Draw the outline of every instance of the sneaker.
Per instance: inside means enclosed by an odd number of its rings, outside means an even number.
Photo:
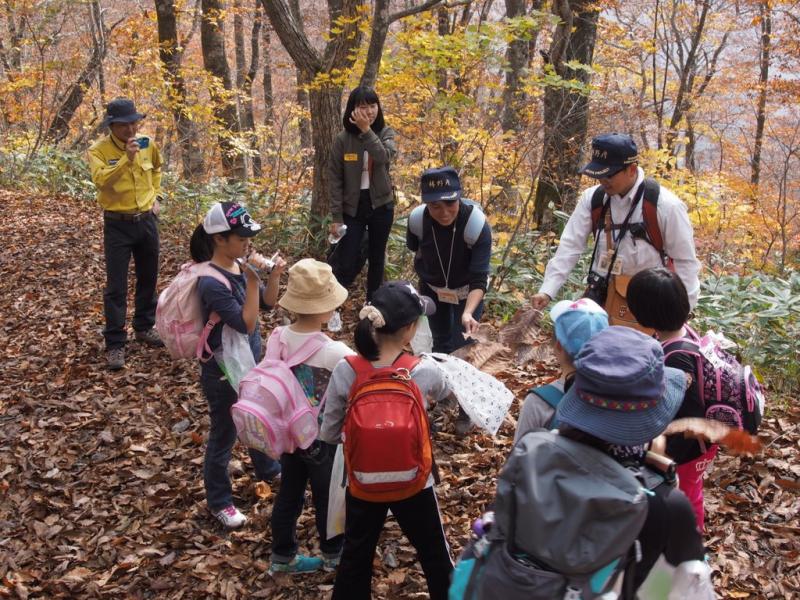
[[[163,347],[164,344],[155,328],[151,328],[145,331],[135,331],[135,339],[144,343],[147,345],[155,347]]]
[[[217,512],[213,513],[213,516],[221,522],[223,526],[229,529],[235,529],[240,527],[247,521],[246,517],[233,505],[231,505]]]
[[[119,370],[125,367],[125,351],[124,347],[117,347],[119,348],[114,348],[107,351],[106,355],[108,367],[111,370]]]
[[[288,573],[293,574],[308,573],[317,571],[324,567],[324,562],[322,558],[310,557],[298,554],[288,563],[281,563],[272,561],[269,570],[270,573]]]
[[[327,572],[331,572],[335,571],[338,567],[340,563],[341,555],[337,555],[334,557],[323,557],[323,570]]]

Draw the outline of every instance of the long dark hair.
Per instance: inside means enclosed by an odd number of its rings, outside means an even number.
[[[190,241],[190,255],[195,262],[204,262],[212,259],[214,251],[214,244],[213,235],[219,235],[226,238],[232,233],[228,231],[215,234],[208,234],[204,229],[202,223],[197,226],[192,235]]]
[[[353,89],[350,94],[346,105],[343,117],[343,125],[345,129],[352,134],[357,135],[361,133],[358,127],[349,121],[355,108],[361,104],[378,104],[378,115],[370,127],[377,135],[384,129],[385,123],[381,105],[378,97],[375,91],[370,87],[360,86]]]

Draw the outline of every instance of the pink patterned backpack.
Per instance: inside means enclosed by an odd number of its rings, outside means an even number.
[[[290,357],[287,345],[282,338],[286,327],[277,327],[269,337],[264,359],[244,376],[240,382],[238,400],[231,408],[231,414],[236,427],[239,440],[246,446],[260,451],[277,460],[281,454],[308,448],[317,437],[319,430],[318,416],[324,401],[316,407],[311,406],[305,391],[291,369],[305,362],[330,341],[323,333],[311,337]]]
[[[212,354],[207,343],[208,335],[221,318],[213,312],[206,323],[203,319],[201,301],[196,288],[199,276],[209,276],[222,283],[230,290],[231,282],[208,262],[195,263],[191,262],[183,264],[179,272],[169,285],[159,296],[157,305],[155,326],[170,355],[174,358],[195,358],[207,360]]]
[[[762,387],[749,366],[744,366],[729,352],[722,347],[723,337],[710,332],[701,338],[692,328],[686,326],[687,337],[668,341],[662,344],[665,358],[676,352],[684,353],[694,358],[697,364],[698,392],[705,409],[705,418],[715,420],[756,435],[763,415],[765,400]]]

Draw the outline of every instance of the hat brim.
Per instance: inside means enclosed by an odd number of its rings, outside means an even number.
[[[106,116],[103,121],[101,125],[107,127],[114,123],[129,123],[138,121],[144,119],[146,115],[138,112],[130,115],[119,117]]]
[[[672,420],[682,404],[687,384],[686,375],[683,371],[669,367],[664,367],[665,389],[654,408],[627,412],[605,408],[590,404],[579,397],[579,391],[575,385],[565,394],[558,406],[556,418],[559,423],[568,425],[610,443],[626,446],[640,445],[651,441],[663,432]]]
[[[456,191],[444,192],[422,192],[421,198],[423,203],[430,203],[442,201],[448,201],[459,200],[461,197],[461,190],[454,190]]]
[[[250,224],[254,227],[236,227],[229,230],[234,234],[244,238],[248,238],[253,237],[257,235],[262,231],[262,227],[259,224],[253,223]]]
[[[342,305],[348,296],[348,292],[346,288],[334,280],[332,292],[323,297],[307,298],[296,294],[289,290],[278,300],[278,304],[285,309],[296,314],[322,314],[336,309]]]
[[[579,173],[597,179],[611,177],[625,168],[625,165],[614,165],[610,166],[605,164],[599,163],[592,161],[580,169]]]

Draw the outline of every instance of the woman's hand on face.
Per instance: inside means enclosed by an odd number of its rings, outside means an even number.
[[[365,110],[361,107],[356,107],[353,111],[350,118],[350,122],[356,126],[362,133],[366,133],[370,128],[371,123],[369,118]]]

